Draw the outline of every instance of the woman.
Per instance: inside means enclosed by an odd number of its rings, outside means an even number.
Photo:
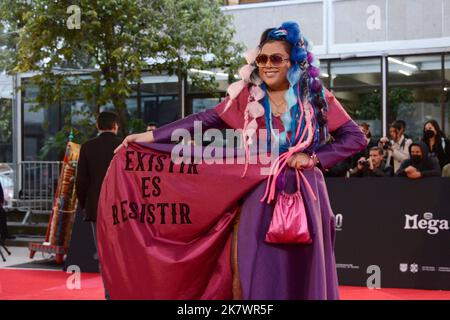
[[[400,122],[396,121],[390,125],[389,130],[390,139],[386,137],[382,137],[379,142],[378,146],[386,150],[387,155],[386,160],[387,165],[391,165],[395,173],[400,167],[402,162],[409,159],[409,148],[413,141],[404,135],[404,127]]]
[[[429,151],[429,155],[438,158],[441,169],[447,164],[450,163],[450,141],[446,138],[444,133],[442,132],[438,123],[434,120],[429,120],[424,124],[422,141],[425,142],[428,147]]]
[[[319,78],[319,66],[311,51],[313,45],[301,35],[298,25],[294,22],[285,22],[280,27],[266,30],[262,35],[259,47],[246,57],[249,64],[243,67],[240,72],[242,80],[231,85],[228,90],[229,97],[215,108],[183,119],[150,132],[127,136],[123,142],[125,148],[131,142],[170,142],[171,132],[178,127],[193,131],[193,121],[202,121],[204,128],[231,128],[243,130],[244,144],[247,149],[256,130],[268,129],[267,142],[269,147],[275,138],[279,142],[280,154],[279,161],[280,173],[274,167],[271,176],[246,196],[242,203],[237,235],[237,263],[234,267],[238,281],[234,291],[234,298],[251,299],[339,299],[338,286],[334,254],[334,216],[331,209],[322,172],[318,167],[328,168],[367,147],[365,136],[330,92],[323,88]],[[295,170],[300,170],[305,179],[300,188],[307,215],[312,241],[309,245],[271,243],[265,241],[278,195],[282,190],[292,194],[297,188]],[[333,143],[328,143],[328,131],[334,137]]]

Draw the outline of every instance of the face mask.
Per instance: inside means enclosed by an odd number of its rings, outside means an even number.
[[[427,139],[431,138],[435,136],[435,134],[433,130],[426,130],[425,133],[425,138]]]
[[[413,163],[413,164],[417,164],[421,162],[422,158],[421,156],[417,155],[413,155],[412,157],[411,155],[411,159]]]

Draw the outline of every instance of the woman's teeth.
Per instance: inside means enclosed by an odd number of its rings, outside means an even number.
[[[273,76],[277,74],[279,72],[274,70],[273,70],[271,71],[265,71],[266,76]]]

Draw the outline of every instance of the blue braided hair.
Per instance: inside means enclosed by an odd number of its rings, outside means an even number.
[[[319,61],[314,56],[312,52],[312,44],[307,38],[302,35],[299,25],[295,22],[289,21],[283,23],[280,27],[267,29],[262,35],[260,41],[259,48],[261,48],[267,43],[275,41],[282,41],[290,55],[291,65],[287,77],[291,86],[295,86],[300,81],[302,90],[301,95],[309,100],[314,109],[315,117],[320,129],[316,131],[314,139],[311,148],[327,141],[328,132],[327,131],[327,120],[325,114],[328,109],[328,106],[325,98],[324,87],[319,77],[320,75]],[[255,70],[253,77],[257,77],[257,70]]]

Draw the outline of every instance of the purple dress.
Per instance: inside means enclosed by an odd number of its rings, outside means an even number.
[[[314,299],[339,299],[338,283],[334,252],[335,228],[335,219],[330,204],[327,189],[322,171],[315,167],[303,171],[316,196],[317,200],[313,200],[308,192],[301,187],[301,191],[304,201],[313,242],[309,245],[299,245],[269,244],[264,241],[271,220],[274,205],[261,202],[266,186],[266,180],[262,183],[243,199],[238,230],[237,251],[238,256],[237,260],[242,299],[281,299],[285,300]],[[350,119],[331,132],[334,139],[334,143],[321,146],[316,152],[323,168],[328,168],[366,147],[365,137],[355,122]],[[177,128],[183,128],[193,132],[193,121],[202,121],[203,129],[214,128],[226,128],[227,124],[221,119],[215,110],[211,109],[204,112],[187,117],[162,127],[154,131],[155,142],[163,143],[169,142],[172,131]],[[286,175],[285,192],[294,192],[296,188],[295,172],[289,168]]]

